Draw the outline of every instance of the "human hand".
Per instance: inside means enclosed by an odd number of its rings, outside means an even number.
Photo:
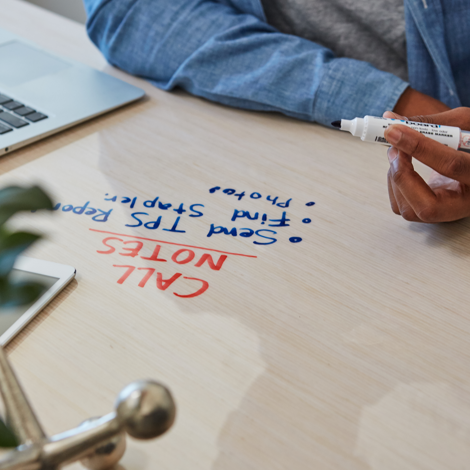
[[[453,221],[470,216],[470,154],[452,149],[428,138],[418,132],[401,125],[392,125],[385,132],[385,138],[393,145],[388,151],[390,166],[388,174],[388,188],[391,206],[394,213],[402,216],[405,220],[420,222],[432,223]],[[406,119],[412,121],[432,123],[458,127],[470,131],[470,108],[459,108],[440,114],[428,116],[412,116],[408,118],[389,112],[384,113],[385,118]],[[418,173],[413,170],[412,156],[434,170],[427,185]]]
[[[418,115],[430,115],[446,111],[450,109],[447,105],[438,100],[411,88],[412,87],[408,87],[401,96],[397,102],[393,111],[403,116]]]

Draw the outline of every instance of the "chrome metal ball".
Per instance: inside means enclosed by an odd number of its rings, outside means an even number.
[[[156,382],[148,380],[142,380],[131,383],[121,391],[115,404],[116,408],[117,418],[124,427],[125,431],[131,436],[138,439],[149,439],[157,437],[166,432],[172,425],[175,419],[176,411],[175,403],[169,390],[164,386]]]

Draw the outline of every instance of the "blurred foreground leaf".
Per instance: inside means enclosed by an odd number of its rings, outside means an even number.
[[[25,187],[11,186],[0,190],[0,227],[12,216],[21,211],[33,211],[43,209],[52,210],[53,206],[52,202],[48,195],[38,186]]]
[[[14,282],[6,278],[0,278],[0,308],[11,308],[29,304],[35,301],[45,291],[45,287],[43,284],[35,282]]]
[[[17,257],[41,237],[39,235],[27,232],[20,232],[8,233],[3,230],[0,234],[0,279],[8,276],[12,269]]]
[[[19,444],[15,436],[11,430],[6,426],[4,422],[0,419],[0,447],[17,447]]]
[[[5,228],[5,223],[13,216],[19,212],[42,210],[52,210],[53,204],[48,195],[38,186],[25,187],[11,186],[0,190],[0,313],[5,309],[29,304],[35,301],[45,290],[45,286],[37,282],[25,281],[17,281],[11,278],[11,272],[18,256],[21,254],[40,238],[40,235],[23,231],[11,232]],[[19,444],[14,434],[0,418],[0,447],[15,447]]]

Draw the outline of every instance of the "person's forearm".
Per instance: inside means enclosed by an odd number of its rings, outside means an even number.
[[[403,116],[424,115],[434,114],[446,111],[450,109],[449,107],[440,101],[418,91],[408,87],[401,96],[393,110],[395,112]]]

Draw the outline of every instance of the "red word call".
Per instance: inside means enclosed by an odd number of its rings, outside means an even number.
[[[144,260],[156,262],[168,262],[169,259],[176,264],[181,265],[187,264],[195,261],[194,266],[198,268],[207,265],[211,270],[220,271],[228,255],[220,255],[216,262],[211,254],[205,253],[197,257],[194,250],[187,248],[181,248],[171,254],[170,258],[166,255],[162,254],[162,245],[157,243],[154,248],[151,256],[139,256],[144,244],[142,241],[136,240],[125,241],[118,237],[106,237],[101,242],[109,249],[105,250],[97,250],[97,253],[109,255],[116,252],[120,256],[133,258],[138,257]],[[112,265],[118,268],[126,268],[126,270],[116,283],[123,284],[134,271],[145,271],[144,275],[138,284],[139,287],[145,287],[151,277],[156,273],[156,285],[157,289],[164,291],[182,276],[182,273],[177,273],[168,279],[163,279],[162,273],[156,272],[156,268],[138,268],[128,265]],[[199,283],[197,290],[189,295],[184,295],[173,292],[174,295],[185,298],[190,298],[198,296],[202,294],[208,289],[209,285],[207,281],[201,279],[185,277],[183,279],[195,281]]]

